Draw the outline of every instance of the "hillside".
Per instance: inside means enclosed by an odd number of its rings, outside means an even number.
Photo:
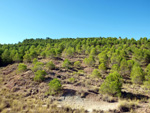
[[[0,45],[0,112],[5,113],[17,113],[15,112],[24,113],[58,113],[81,113],[88,112],[103,113],[108,112],[113,113],[132,112],[143,113],[150,112],[149,102],[150,92],[150,39],[142,38],[140,40],[115,38],[108,37],[108,38],[101,37],[93,38],[80,38],[72,39],[74,38],[51,39],[50,38],[44,39],[27,39],[17,44],[8,44]]]

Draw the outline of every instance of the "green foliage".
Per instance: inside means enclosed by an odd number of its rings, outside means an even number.
[[[23,72],[27,70],[27,66],[25,64],[21,63],[18,65],[18,70],[17,68],[18,72]]]
[[[146,81],[144,83],[145,87],[149,88],[150,90],[150,64],[148,64],[148,65],[145,69],[145,79]]]
[[[13,58],[13,61],[17,62],[21,62],[21,58],[19,54],[17,53],[16,53]]]
[[[120,71],[121,75],[125,75],[129,74],[129,70],[127,61],[125,60],[127,59],[122,59],[120,65]]]
[[[97,54],[96,49],[97,48],[92,48],[90,52],[90,55],[94,55],[93,56]]]
[[[75,63],[74,61],[74,67],[79,68],[80,68],[81,64],[81,62],[80,61],[76,61]]]
[[[23,58],[23,62],[30,63],[31,61],[31,57],[28,53],[24,55]]]
[[[38,61],[38,59],[36,58],[33,59],[33,64],[36,64]]]
[[[115,72],[114,73],[110,73],[106,78],[105,80],[100,87],[100,93],[107,94],[115,96],[121,96],[122,81],[122,78],[119,73]]]
[[[81,53],[81,45],[79,44],[77,44],[76,48],[76,52],[79,53]]]
[[[121,57],[116,53],[114,53],[111,58],[111,62],[112,66],[114,64],[120,65]]]
[[[43,70],[39,70],[35,72],[35,74],[34,81],[41,82],[46,78],[44,77],[47,73]]]
[[[62,53],[61,49],[56,48],[55,50],[56,56],[56,57],[60,57],[61,55],[61,51]]]
[[[101,76],[100,72],[96,69],[94,69],[91,75],[91,77],[98,78],[102,77]]]
[[[146,64],[150,63],[150,58],[149,60],[150,55],[150,51],[145,49],[141,49],[135,48],[134,50],[133,59],[139,63],[141,64],[146,63]]]
[[[65,59],[62,65],[63,68],[67,68],[68,69],[70,67],[71,63],[68,59]]]
[[[70,79],[69,77],[69,82],[74,83],[75,82],[75,78],[71,77]]]
[[[73,56],[75,52],[74,48],[70,47],[68,48],[66,48],[63,52],[63,56],[66,57],[72,57]]]
[[[134,61],[132,60],[128,60],[127,63],[130,70],[133,66],[134,65]]]
[[[95,62],[94,57],[92,56],[87,57],[89,58],[85,58],[83,62],[88,66],[94,66]]]
[[[43,51],[39,54],[44,58],[46,58],[46,51]]]
[[[108,58],[105,52],[100,53],[98,56],[100,64],[101,63],[106,63],[108,59]]]
[[[111,68],[110,72],[112,73],[115,72],[119,72],[119,68],[118,64],[114,64]]]
[[[49,70],[51,70],[55,69],[55,64],[51,61],[47,63],[46,66]]]
[[[99,69],[101,73],[105,73],[106,71],[106,67],[104,63],[102,63],[99,65]]]
[[[40,62],[36,62],[33,67],[32,70],[33,72],[34,70],[34,72],[38,70],[42,70],[44,65],[44,63]]]
[[[4,50],[4,51],[1,56],[3,62],[7,64],[7,63],[11,63],[12,61],[10,57],[10,53],[8,49]]]
[[[57,79],[56,78],[52,80],[51,80],[49,84],[49,91],[50,95],[54,95],[60,92],[62,88],[61,82]]]
[[[50,49],[50,50],[46,52],[46,57],[49,58],[54,58],[56,55],[55,49],[54,48]]]
[[[150,65],[149,63],[145,69],[146,77],[146,79],[150,79]]]
[[[38,57],[36,56],[38,56],[36,51],[34,50],[33,49],[30,53],[30,58],[33,59]]]
[[[130,76],[132,81],[132,83],[137,84],[142,84],[144,80],[144,75],[143,71],[140,66],[135,64],[132,69],[131,72]]]

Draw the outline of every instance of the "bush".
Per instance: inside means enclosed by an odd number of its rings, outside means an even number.
[[[94,66],[95,62],[94,57],[93,56],[89,56],[89,57],[84,59],[84,63],[89,66]]]
[[[111,64],[113,65],[116,64],[120,65],[121,58],[117,53],[113,53],[115,54],[112,54],[112,56],[110,60],[111,60]]]
[[[105,52],[101,52],[103,53],[98,54],[99,62],[102,63],[107,63],[108,59],[108,57]]]
[[[65,59],[62,65],[63,68],[69,68],[71,64],[71,62],[67,59]]]
[[[132,66],[133,68],[134,62],[133,60],[132,60],[128,60],[127,63],[130,70],[131,70]]]
[[[38,62],[37,58],[34,58],[33,60],[33,64],[36,64]]]
[[[30,63],[31,62],[31,58],[30,54],[25,54],[23,57],[23,62]]]
[[[17,52],[14,57],[13,55],[13,61],[17,62],[21,62],[22,61],[21,57]]]
[[[50,50],[46,52],[46,57],[49,58],[54,58],[56,55],[55,49],[54,48],[50,49]]]
[[[96,55],[96,49],[94,48],[92,48],[90,52],[90,55]]]
[[[27,66],[25,64],[21,63],[18,65],[18,72],[23,72],[27,70]]]
[[[134,65],[133,67],[130,75],[132,83],[137,84],[142,84],[144,80],[144,76],[143,71],[139,65]]]
[[[50,95],[52,95],[56,94],[60,92],[62,87],[61,82],[59,80],[55,78],[56,79],[51,80],[49,84],[49,91]]]
[[[47,63],[46,66],[49,70],[51,70],[55,69],[55,66],[53,62],[51,61]]]
[[[106,71],[106,67],[104,63],[102,63],[99,65],[99,69],[101,73],[105,73]]]
[[[105,80],[100,87],[100,92],[104,94],[108,94],[114,96],[121,96],[122,81],[122,78],[119,73],[115,72],[114,73],[110,73],[106,78]]]
[[[119,71],[119,67],[118,64],[114,64],[111,68],[110,72],[113,73],[114,72],[118,72]]]
[[[74,67],[79,68],[81,66],[81,62],[80,61],[76,61],[75,63],[74,61]]]
[[[145,80],[144,84],[146,88],[150,89],[150,63],[145,69],[145,75],[146,73],[145,78],[146,82]]]
[[[38,70],[42,70],[42,68],[44,64],[45,63],[39,62],[35,62],[37,63],[33,66],[32,71],[36,72]]]
[[[150,80],[150,64],[148,64],[148,65],[145,69],[146,77],[145,75],[146,80]]]
[[[127,61],[125,60],[127,59],[122,59],[121,63],[120,64],[120,71],[121,75],[125,75],[129,74],[129,70]]]
[[[68,57],[72,57],[73,56],[75,52],[74,48],[70,47],[68,48],[66,48],[63,52],[63,56]]]
[[[39,70],[36,72],[35,73],[34,81],[41,82],[46,78],[44,77],[47,73],[43,70]]]
[[[96,69],[94,69],[92,73],[91,77],[99,77],[97,78],[101,77],[101,76],[100,72]]]
[[[75,82],[75,78],[71,77],[70,79],[69,77],[69,82],[74,83]]]

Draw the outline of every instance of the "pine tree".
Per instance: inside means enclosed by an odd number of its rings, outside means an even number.
[[[101,73],[105,73],[107,68],[106,67],[104,63],[102,63],[99,65],[99,69]]]
[[[107,94],[115,96],[121,96],[122,81],[122,78],[119,73],[115,72],[114,73],[110,73],[106,78],[105,80],[100,87],[100,93]]]
[[[135,64],[134,64],[133,68],[132,68],[130,76],[131,78],[132,83],[137,84],[142,84],[144,80],[144,75],[143,71],[139,65]]]

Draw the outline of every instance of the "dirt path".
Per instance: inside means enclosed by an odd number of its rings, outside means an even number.
[[[58,104],[58,107],[65,106],[72,107],[70,108],[77,109],[82,109],[82,108],[90,112],[92,112],[94,110],[101,110],[106,111],[116,109],[118,108],[118,102],[108,103],[110,102],[103,101],[99,99],[98,100],[98,95],[97,95],[93,93],[89,93],[87,88],[85,87],[78,86],[74,86],[70,84],[64,85],[64,88],[69,90],[68,95],[66,95],[60,97]],[[79,91],[77,92],[83,91],[88,92],[88,96],[87,94],[86,98],[81,98],[81,96],[79,95],[73,94],[73,95],[69,95],[70,94],[71,94],[71,91]]]
[[[112,103],[110,103],[102,101],[95,101],[88,99],[84,99],[78,96],[68,96],[64,97],[61,97],[61,98],[58,104],[58,107],[64,106],[68,106],[74,109],[82,109],[82,108],[90,112],[92,112],[94,110],[100,110],[107,111],[111,109],[111,110],[116,109],[117,109],[118,105],[118,102]]]

